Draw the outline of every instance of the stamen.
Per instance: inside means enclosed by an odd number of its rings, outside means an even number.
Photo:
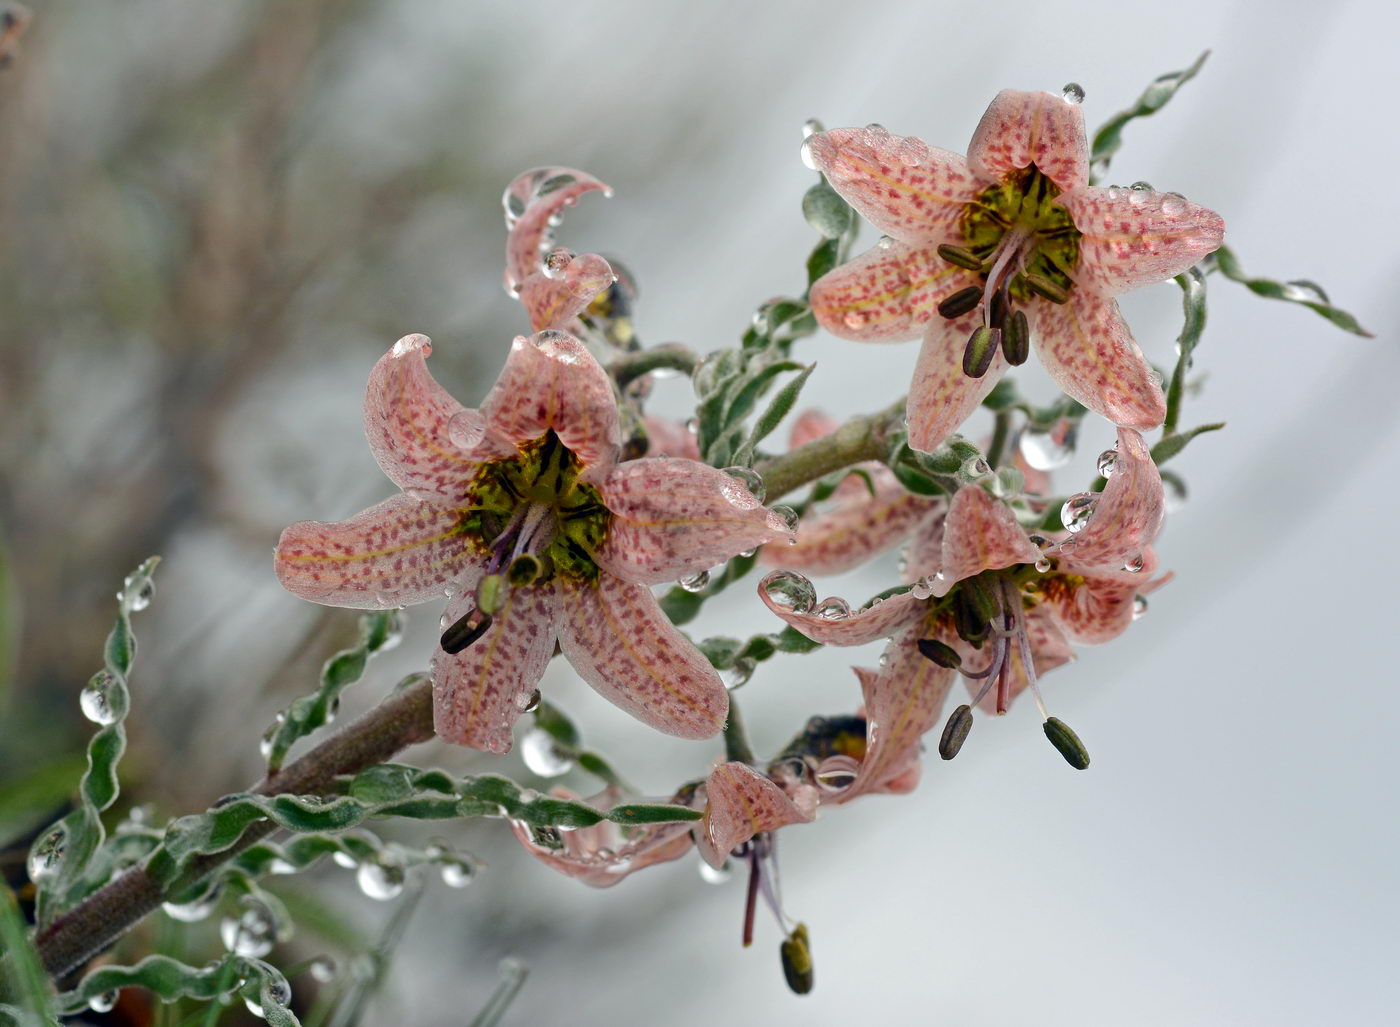
[[[957,291],[944,298],[937,306],[938,313],[946,319],[954,319],[972,311],[980,304],[983,291],[981,287],[974,285]]]
[[[968,340],[963,357],[963,369],[966,376],[973,378],[982,378],[987,372],[1000,342],[1001,331],[984,325],[977,328]]]
[[[984,307],[990,308],[993,296],[1003,287],[1001,277],[1008,264],[1017,257],[1022,244],[1030,234],[1029,230],[1019,227],[1004,234],[998,248],[996,258],[987,276],[983,297]]]
[[[946,723],[939,742],[938,750],[942,759],[951,760],[958,754],[970,731],[973,723],[972,709],[970,705],[964,704],[957,707]]]
[[[806,925],[800,922],[780,946],[781,961],[786,981],[790,989],[796,994],[809,994],[814,986],[813,964],[809,937]]]
[[[477,599],[479,608],[490,616],[499,612],[503,603],[505,579],[499,574],[491,573],[483,577],[480,581],[477,588]]]
[[[1012,313],[1003,326],[1002,352],[1010,366],[1020,366],[1028,359],[1030,335],[1027,315],[1022,311],[1018,310]]]
[[[1076,769],[1082,770],[1088,767],[1090,760],[1087,750],[1074,731],[1057,718],[1049,717],[1043,725],[1046,736],[1070,765]]]
[[[540,559],[531,553],[525,553],[515,558],[507,570],[506,579],[512,587],[524,587],[532,584],[543,575],[544,566]]]
[[[450,656],[461,652],[480,639],[489,629],[493,622],[491,615],[480,609],[475,609],[463,616],[444,631],[440,640],[441,649]]]
[[[1065,304],[1069,297],[1068,291],[1057,283],[1041,275],[1030,273],[1021,276],[1026,285],[1033,291],[1050,302],[1057,304]]]
[[[761,874],[761,864],[756,845],[751,843],[747,846],[750,865],[750,873],[746,895],[745,911],[742,934],[742,946],[746,948],[752,946],[756,905]]]
[[[919,640],[917,644],[919,650],[922,655],[939,666],[949,669],[959,669],[961,665],[961,658],[957,651],[950,646],[940,641],[931,638]]]
[[[972,271],[981,271],[984,262],[974,253],[965,248],[947,244],[942,244],[937,247],[936,251],[940,257],[949,263],[961,268]]]
[[[999,637],[995,645],[992,663],[982,672],[975,675],[964,674],[964,677],[987,678],[986,682],[978,692],[971,703],[973,707],[979,706],[994,684],[999,681],[1007,662],[1006,658],[1008,649],[1005,639]]]

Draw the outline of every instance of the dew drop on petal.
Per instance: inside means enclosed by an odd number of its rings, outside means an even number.
[[[1043,557],[1036,561],[1034,565],[1035,570],[1040,573],[1047,573],[1052,567],[1052,561]]]
[[[540,689],[535,689],[527,693],[523,692],[516,696],[516,705],[523,713],[530,713],[537,710],[542,700]]]
[[[915,599],[926,600],[932,596],[935,582],[934,578],[930,576],[924,576],[912,584],[910,588],[910,593]]]
[[[1083,492],[1069,497],[1062,506],[1060,515],[1062,523],[1065,529],[1073,533],[1077,533],[1083,529],[1093,514],[1099,496],[1095,493]]]
[[[799,523],[800,517],[796,510],[786,505],[776,505],[770,508],[770,512],[780,520],[788,531],[796,532]]]
[[[1185,197],[1178,193],[1173,192],[1165,195],[1162,200],[1161,210],[1164,215],[1174,217],[1181,215],[1186,210],[1186,202]]]
[[[1139,619],[1147,612],[1148,606],[1148,600],[1143,595],[1136,595],[1133,600],[1132,617],[1133,621]]]
[[[1137,573],[1142,571],[1145,564],[1143,554],[1138,553],[1127,561],[1123,567],[1123,571],[1131,573]]]
[[[1135,192],[1143,193],[1153,191],[1152,185],[1148,182],[1140,180],[1133,183],[1130,188]]]
[[[368,897],[381,901],[387,901],[396,897],[402,892],[406,882],[407,874],[405,866],[399,861],[387,855],[381,854],[379,858],[361,864],[356,874],[356,882],[361,891]]]
[[[118,990],[112,990],[94,996],[88,1000],[88,1009],[96,1013],[107,1013],[114,1009],[118,999]]]
[[[1037,470],[1050,471],[1064,466],[1073,457],[1076,429],[1070,425],[1057,427],[1049,431],[1027,430],[1020,436],[1019,447],[1022,456],[1028,465]]]
[[[679,580],[677,584],[684,590],[691,593],[699,593],[709,584],[710,576],[708,569],[703,569],[696,573]]]
[[[730,503],[741,509],[752,509],[762,504],[766,494],[766,490],[762,478],[750,468],[739,466],[731,466],[723,469],[725,474],[735,480],[721,485],[721,492]]]
[[[760,587],[765,595],[777,606],[797,614],[806,614],[811,612],[816,604],[816,593],[812,582],[802,574],[788,570],[779,570],[769,573],[760,583]]]
[[[702,859],[699,863],[699,873],[702,880],[710,885],[720,885],[729,881],[732,877],[733,871],[730,863],[727,859],[718,869]]]
[[[487,428],[485,418],[476,410],[467,409],[458,413],[449,420],[447,427],[448,438],[454,446],[467,451],[475,449],[485,437]]]
[[[398,339],[392,348],[391,353],[393,357],[400,358],[417,351],[421,351],[425,357],[431,355],[432,348],[430,340],[427,336],[420,334],[411,334]]]
[[[1070,82],[1063,87],[1062,96],[1065,102],[1076,105],[1081,104],[1085,98],[1085,91],[1081,85],[1075,82]]]
[[[526,767],[539,777],[550,778],[558,777],[569,772],[574,767],[574,761],[568,753],[549,732],[541,728],[535,727],[526,732],[521,741],[521,754]]]
[[[550,251],[543,259],[543,273],[550,279],[561,279],[574,259],[574,255],[569,249],[561,247]]]
[[[65,828],[58,827],[36,841],[29,852],[27,863],[28,876],[31,881],[38,883],[56,874],[66,852],[67,846],[67,833]]]
[[[865,125],[865,130],[870,133],[889,135],[888,130],[880,123],[873,122]]]
[[[823,600],[811,611],[815,616],[827,620],[842,620],[850,616],[851,610],[849,603],[845,599],[834,596]]]
[[[1032,534],[1027,537],[1029,542],[1041,550],[1045,550],[1053,546],[1054,542],[1050,539],[1040,534]]]
[[[1116,468],[1116,463],[1118,455],[1116,449],[1107,449],[1100,453],[1097,459],[1096,466],[1098,474],[1106,479],[1111,478]]]
[[[883,235],[877,240],[876,247],[881,250],[888,250],[894,245],[895,241],[893,238],[887,235]]]
[[[811,149],[810,137],[804,139],[801,149],[801,159],[804,165],[809,169],[813,171],[818,171],[818,166]]]
[[[114,723],[120,719],[120,712],[117,707],[120,700],[115,696],[120,683],[116,675],[109,670],[103,669],[92,676],[80,692],[79,703],[83,715],[89,720],[99,725],[106,726]]]
[[[843,316],[843,321],[847,328],[855,330],[860,328],[864,322],[864,317],[860,311],[856,310],[850,310]]]

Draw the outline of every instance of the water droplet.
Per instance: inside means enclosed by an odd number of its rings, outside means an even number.
[[[356,881],[359,888],[366,896],[381,901],[393,899],[402,893],[407,879],[407,870],[402,862],[386,853],[382,853],[374,860],[362,863],[356,873]]]
[[[350,853],[343,851],[335,851],[332,856],[333,861],[339,866],[346,869],[355,869],[359,864],[357,859]]]
[[[1116,468],[1116,463],[1118,455],[1116,449],[1106,449],[1097,457],[1096,467],[1098,474],[1106,479],[1111,478]]]
[[[688,433],[693,436],[698,435],[699,425],[698,418],[692,417],[686,421],[684,426]]]
[[[804,139],[809,138],[816,133],[824,131],[824,125],[819,119],[807,119],[802,126],[802,134]]]
[[[847,312],[843,317],[843,321],[847,328],[855,330],[861,328],[864,323],[864,315],[859,311],[854,309]]]
[[[1063,87],[1062,96],[1065,102],[1076,105],[1081,104],[1085,98],[1085,91],[1081,85],[1075,82],[1070,82]]]
[[[271,952],[276,940],[276,923],[271,913],[263,903],[255,898],[245,897],[243,901],[244,909],[238,917],[225,917],[220,924],[220,938],[226,949],[234,954],[249,958],[260,958]]]
[[[1330,300],[1325,292],[1317,283],[1307,280],[1293,280],[1285,283],[1283,289],[1283,296],[1288,299],[1296,301],[1329,304]]]
[[[895,241],[893,238],[887,235],[883,235],[877,240],[876,247],[881,250],[888,250],[894,245]]]
[[[743,558],[751,558],[758,552],[758,546],[744,551],[738,555]]]
[[[1167,216],[1173,217],[1181,215],[1186,210],[1186,202],[1185,197],[1178,193],[1173,192],[1165,195],[1162,200],[1161,207],[1162,213]]]
[[[427,336],[420,334],[411,334],[398,339],[391,350],[391,355],[396,358],[400,358],[415,352],[422,351],[424,357],[431,355],[432,350],[431,341]]]
[[[762,478],[750,468],[738,466],[731,466],[723,469],[725,473],[736,480],[732,483],[726,483],[721,486],[721,492],[730,503],[741,509],[752,509],[762,504],[766,494],[766,490]]]
[[[1131,190],[1135,192],[1149,192],[1154,190],[1151,184],[1145,181],[1139,180],[1131,185]]]
[[[485,419],[478,411],[468,409],[458,413],[449,420],[447,430],[449,440],[458,448],[469,451],[474,450],[485,437],[487,429]]]
[[[1054,541],[1040,534],[1030,534],[1027,540],[1041,550],[1045,550],[1054,545]]]
[[[1042,557],[1035,562],[1034,567],[1037,572],[1042,573],[1048,572],[1052,567],[1052,560]]]
[[[526,829],[530,842],[539,847],[551,851],[560,851],[564,846],[562,834],[557,827],[550,826],[526,825]],[[597,856],[601,856],[605,850],[598,850]]]
[[[271,725],[265,730],[260,739],[259,746],[260,755],[265,760],[269,759],[272,755],[275,741],[286,719],[286,712],[279,712]]]
[[[115,1008],[119,994],[118,990],[112,990],[92,997],[88,1001],[88,1008],[94,1013],[106,1013]]]
[[[888,135],[888,130],[880,123],[873,122],[867,124],[865,127],[866,131],[870,133]]]
[[[572,757],[549,732],[536,726],[526,732],[521,741],[521,754],[526,767],[537,776],[548,778],[558,777],[569,772],[575,763]]]
[[[1148,609],[1148,600],[1143,595],[1136,595],[1133,600],[1132,619],[1136,620],[1144,616]]]
[[[566,248],[559,247],[552,250],[543,258],[543,272],[546,277],[553,279],[561,279],[574,258],[574,254]]]
[[[322,984],[328,984],[335,980],[338,972],[338,965],[333,957],[326,955],[315,957],[308,965],[307,970],[312,979]]]
[[[465,888],[474,881],[476,872],[475,866],[467,860],[453,858],[442,862],[440,872],[443,882],[449,887],[456,889]]]
[[[60,827],[53,830],[35,842],[28,855],[27,868],[29,879],[37,884],[57,873],[66,851],[67,843],[67,834],[64,828]]]
[[[750,680],[755,669],[755,662],[748,658],[740,658],[735,660],[732,666],[721,672],[721,679],[726,689],[731,691],[743,686]]]
[[[1145,564],[1143,553],[1138,553],[1124,563],[1123,570],[1129,573],[1136,573],[1141,572]]]
[[[710,885],[723,885],[732,878],[733,871],[730,862],[727,860],[718,868],[712,866],[702,859],[699,863],[699,873],[702,880]]]
[[[813,171],[818,171],[819,169],[812,151],[810,138],[805,138],[800,150],[802,163],[809,169]]]
[[[991,470],[990,466],[986,460],[979,456],[973,456],[964,461],[960,469],[960,475],[966,480],[975,480],[989,474]]]
[[[933,594],[935,579],[930,576],[924,576],[913,583],[910,588],[910,594],[915,598],[921,600],[929,599]]]
[[[878,662],[879,667],[883,668],[888,666],[890,662],[890,657],[887,649],[879,655]]]
[[[841,620],[850,616],[851,610],[849,603],[845,599],[834,596],[823,600],[811,611],[815,616],[827,620]]]
[[[531,713],[538,709],[543,697],[539,689],[535,689],[528,693],[520,693],[516,698],[517,707],[524,713]]]
[[[1064,503],[1061,509],[1061,521],[1065,529],[1073,533],[1077,533],[1083,529],[1093,514],[1099,494],[1084,492],[1070,496]]]
[[[760,589],[777,607],[799,614],[811,613],[816,604],[816,594],[812,582],[801,574],[788,570],[780,570],[769,573],[760,583]]]
[[[153,597],[155,588],[154,581],[148,577],[135,575],[125,577],[123,589],[117,597],[127,610],[134,612],[146,609],[149,605]]]
[[[1048,431],[1026,430],[1020,436],[1019,449],[1027,464],[1036,470],[1049,471],[1057,469],[1069,462],[1073,455],[1077,429],[1071,421],[1063,421]]]
[[[818,786],[828,791],[840,791],[853,784],[858,775],[856,770],[846,767],[841,767],[820,771],[814,776]]]
[[[105,726],[117,722],[125,711],[118,708],[124,704],[124,696],[119,695],[120,683],[118,678],[111,670],[104,669],[94,674],[80,692],[80,707],[83,714],[87,719],[97,724]]]
[[[776,505],[770,508],[770,512],[780,520],[788,531],[796,533],[800,518],[796,510],[786,505]]]
[[[699,593],[709,584],[710,576],[708,569],[703,569],[678,581],[678,585],[684,590],[691,593]]]

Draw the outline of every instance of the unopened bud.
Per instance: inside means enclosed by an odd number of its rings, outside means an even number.
[[[973,715],[970,705],[964,704],[957,707],[948,720],[940,738],[938,750],[942,759],[951,760],[958,754],[970,731],[973,723]]]
[[[1045,735],[1070,765],[1076,769],[1082,770],[1088,767],[1090,760],[1087,750],[1073,730],[1057,718],[1049,716],[1043,724]]]
[[[804,995],[810,993],[814,984],[813,966],[809,936],[805,924],[798,923],[791,934],[781,943],[780,950],[783,970],[788,986],[795,994]]]

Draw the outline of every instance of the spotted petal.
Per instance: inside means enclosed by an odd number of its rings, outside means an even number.
[[[429,338],[416,333],[400,339],[375,365],[367,387],[364,408],[365,431],[373,454],[386,475],[400,487],[434,494],[451,503],[460,500],[479,461],[506,454],[510,450],[497,447],[497,451],[466,452],[451,441],[449,428],[455,417],[464,420],[471,415],[431,377],[425,362],[432,349]]]
[[[596,556],[600,567],[626,580],[652,584],[673,581],[770,541],[791,538],[793,534],[781,517],[764,509],[739,481],[723,471],[692,460],[653,458],[630,461],[617,466],[599,486],[603,503],[612,513],[607,538]]]
[[[1072,563],[1066,563],[1054,581],[1046,583],[1044,605],[1048,613],[1071,640],[1083,644],[1097,644],[1109,641],[1124,632],[1133,619],[1134,596],[1141,594],[1146,595],[1170,581],[1170,573],[1153,579],[1152,574],[1157,565],[1155,555],[1151,549],[1144,551],[1144,568],[1138,573],[1103,571],[1079,572]]]
[[[1165,511],[1165,498],[1160,474],[1141,435],[1131,428],[1119,428],[1117,453],[1112,474],[1093,508],[1093,513],[1081,531],[1061,544],[1061,551],[1072,554],[1075,565],[1086,567],[1119,567],[1139,556],[1156,537],[1161,528]]]
[[[921,138],[896,136],[879,127],[837,129],[813,135],[805,144],[811,157],[833,186],[863,217],[882,232],[904,242],[937,244],[960,234],[959,224],[965,209],[978,187],[962,156],[929,146]]]
[[[1059,95],[1046,92],[1003,90],[992,101],[974,133],[968,152],[968,164],[973,174],[988,182],[1000,180],[1010,172],[1033,164],[1063,190],[1067,191],[1086,184],[1088,177],[1088,150],[1082,108]]]
[[[905,625],[923,616],[927,603],[907,592],[888,597],[872,606],[840,618],[828,618],[816,613],[796,611],[777,602],[760,583],[759,595],[770,610],[805,636],[820,643],[837,646],[861,645],[879,638],[887,637]]]
[[[575,204],[579,196],[598,189],[610,196],[611,191],[605,184],[587,173],[567,168],[535,168],[520,174],[508,187],[505,194],[509,232],[507,246],[507,284],[517,287],[533,274],[542,271],[545,253],[553,244],[552,220],[558,218],[564,208]]]
[[[958,582],[987,570],[995,570],[1022,564],[1033,564],[1040,559],[1040,552],[1017,522],[1011,510],[980,487],[969,485],[959,489],[951,501],[942,542],[942,577],[936,581],[934,591],[944,595]]]
[[[1102,298],[1087,290],[1075,288],[1066,304],[1056,305],[1039,299],[1030,305],[1037,353],[1047,372],[1065,393],[1119,426],[1147,429],[1161,424],[1165,416],[1164,395],[1113,300]]]
[[[604,697],[643,722],[669,734],[687,738],[709,738],[721,730],[728,714],[728,694],[712,666],[663,614],[647,586],[622,580],[603,571],[595,584],[561,581],[563,604],[560,646],[577,673]]]
[[[279,580],[289,592],[311,601],[334,606],[367,609],[416,604],[442,596],[449,585],[472,588],[481,573],[481,558],[463,532],[462,523],[466,510],[400,493],[342,522],[305,521],[284,529],[275,552],[275,569]]]
[[[889,478],[872,497],[860,479],[853,479],[861,494],[849,497],[831,510],[803,516],[795,545],[769,547],[763,550],[762,562],[769,566],[792,568],[820,574],[842,573],[864,563],[877,554],[898,545],[924,519],[931,516],[941,505],[941,500],[909,494],[886,469],[881,468]]]
[[[706,782],[707,804],[703,818],[696,832],[697,846],[702,856],[714,867],[721,866],[731,851],[757,834],[795,823],[812,821],[815,815],[815,808],[799,806],[780,786],[742,762],[733,761],[720,764],[711,771]]]
[[[913,535],[904,555],[902,578],[909,584],[921,579],[935,577],[943,570],[943,537],[946,524],[946,502],[944,511],[920,523]]]
[[[910,447],[923,452],[931,452],[958,430],[996,385],[1009,366],[998,349],[986,373],[980,378],[969,377],[963,371],[963,357],[968,339],[980,322],[980,315],[972,314],[952,321],[937,317],[928,323],[915,367],[906,406]]]
[[[899,341],[914,338],[935,314],[935,308],[944,297],[974,281],[970,273],[942,261],[931,247],[897,243],[876,247],[822,276],[810,289],[812,311],[823,328],[840,338],[864,342]]]
[[[456,655],[437,650],[432,661],[435,731],[443,740],[502,755],[512,749],[512,725],[527,706],[552,656],[557,635],[556,622],[559,601],[553,583],[510,589],[491,626],[482,637]],[[475,593],[462,592],[449,603],[443,623],[450,624],[475,609]]]
[[[693,460],[700,460],[696,433],[690,431],[687,425],[653,415],[647,415],[644,419],[645,428],[648,438],[647,456],[665,456]]]
[[[525,307],[533,330],[563,329],[602,292],[611,286],[615,278],[612,268],[604,258],[595,254],[585,254],[573,257],[569,264],[553,277],[542,272],[534,274],[522,282],[519,288],[521,302]]]
[[[541,436],[551,429],[591,472],[595,481],[612,469],[621,435],[617,405],[609,377],[582,343],[566,332],[544,330],[532,337],[517,336],[500,376],[480,409],[490,430],[518,445]]]
[[[1107,297],[1177,276],[1221,245],[1225,223],[1217,213],[1175,195],[1146,190],[1084,186],[1062,195],[1058,201],[1070,214],[1081,235],[1076,277],[1081,286],[1088,284]]]

